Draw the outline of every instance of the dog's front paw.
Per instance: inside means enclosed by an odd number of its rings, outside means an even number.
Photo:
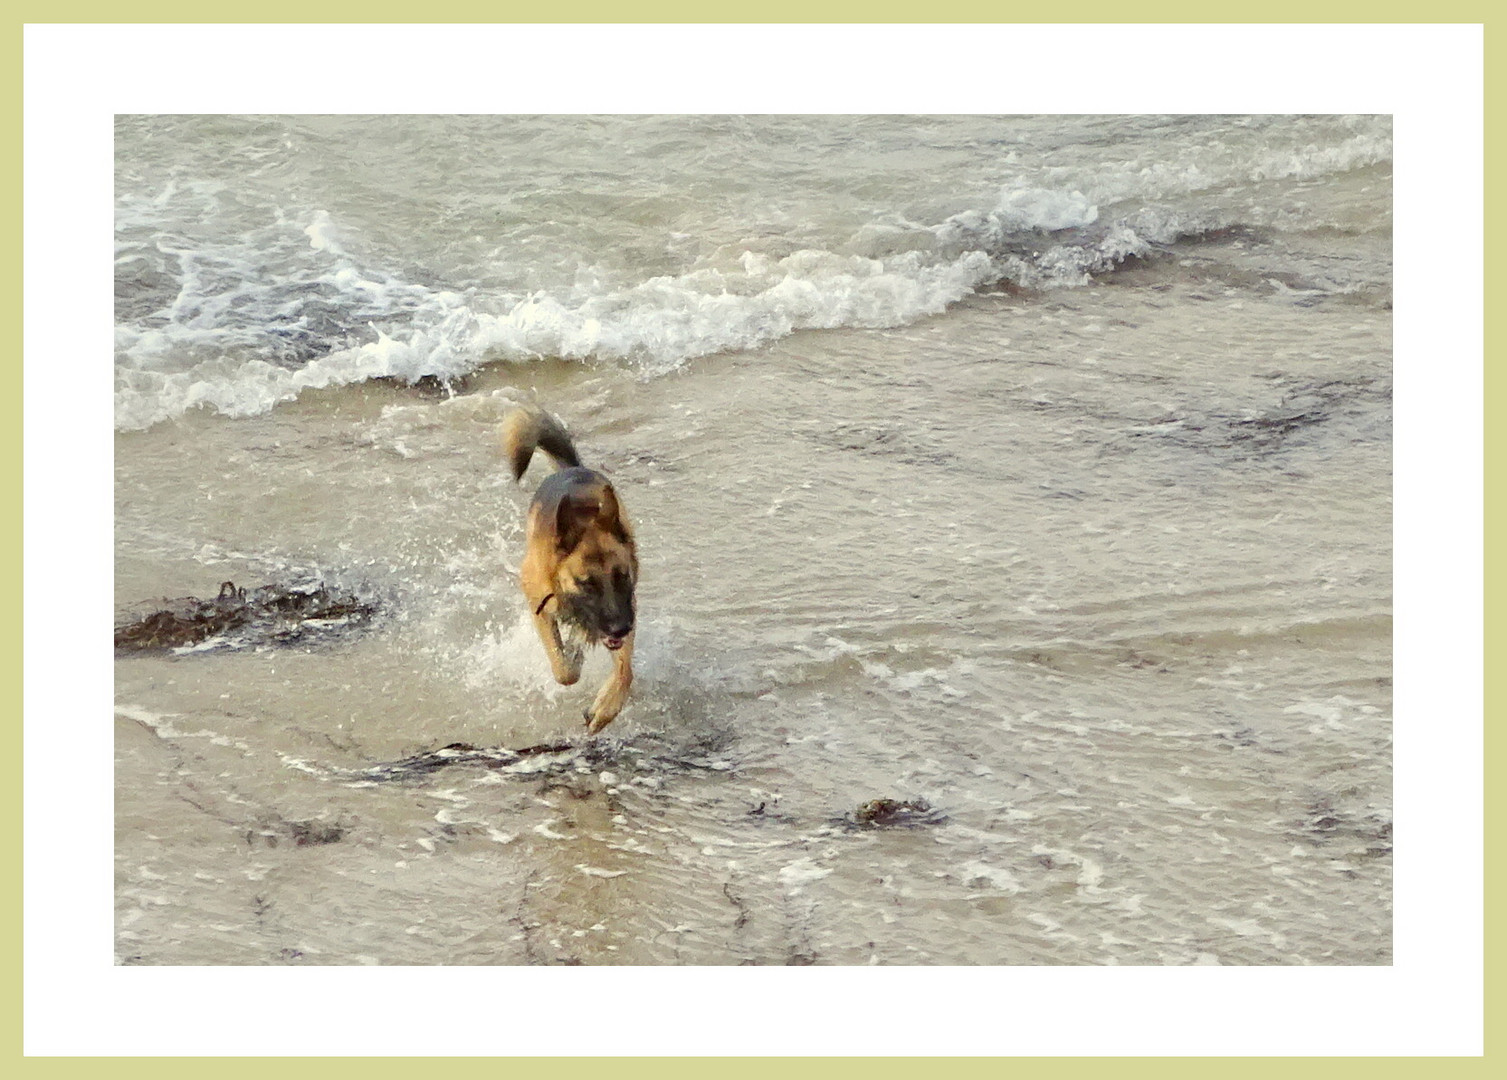
[[[589,734],[593,735],[599,732],[612,722],[615,716],[598,716],[590,709],[585,709],[583,715]]]

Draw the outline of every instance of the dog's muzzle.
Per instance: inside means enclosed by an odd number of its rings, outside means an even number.
[[[621,649],[625,643],[625,638],[621,637],[608,637],[602,642],[607,649],[614,651]]]

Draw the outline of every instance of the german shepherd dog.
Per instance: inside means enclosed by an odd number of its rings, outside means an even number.
[[[557,469],[539,486],[527,513],[525,554],[520,567],[520,583],[556,681],[570,686],[580,679],[585,645],[602,644],[613,653],[614,669],[584,714],[591,735],[603,730],[621,711],[631,686],[638,565],[634,537],[612,485],[602,473],[583,467],[569,435],[555,417],[534,407],[512,410],[503,421],[502,442],[516,482],[522,479],[536,448],[546,451]]]

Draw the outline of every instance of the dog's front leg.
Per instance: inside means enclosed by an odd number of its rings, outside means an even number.
[[[585,714],[589,733],[594,734],[606,727],[618,715],[626,701],[633,679],[632,662],[635,634],[631,631],[625,638],[622,646],[613,652],[614,667],[609,677],[600,689],[591,707]]]
[[[554,678],[563,685],[571,685],[579,680],[584,657],[582,649],[573,643],[568,646],[562,642],[557,621],[551,613],[536,612],[533,617],[534,625],[549,660]]]

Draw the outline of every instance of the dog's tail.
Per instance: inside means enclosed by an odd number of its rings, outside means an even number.
[[[578,467],[581,463],[569,434],[555,417],[537,407],[523,407],[511,411],[503,420],[502,435],[503,447],[515,480],[521,479],[529,464],[536,449],[543,449],[554,461],[557,468]]]

